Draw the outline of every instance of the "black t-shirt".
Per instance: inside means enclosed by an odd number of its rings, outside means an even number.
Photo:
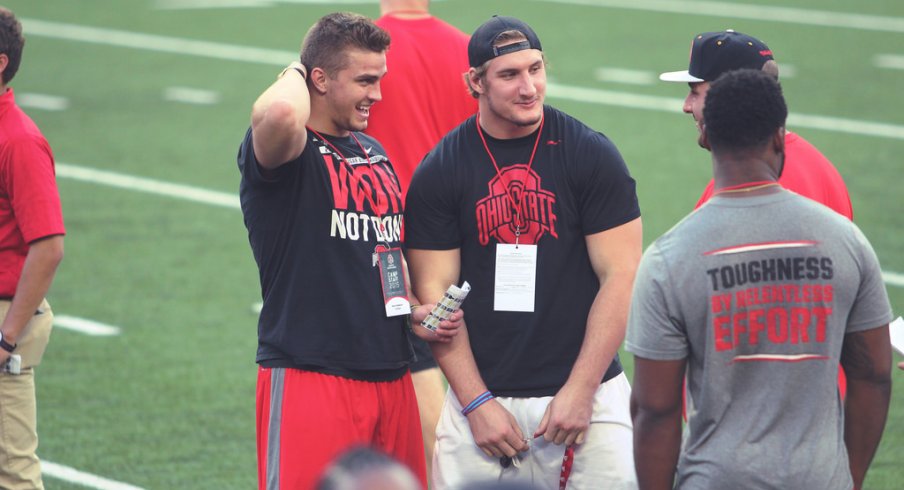
[[[259,343],[256,362],[266,367],[291,367],[373,381],[395,379],[403,375],[412,356],[402,317],[386,318],[378,266],[374,266],[373,253],[384,237],[391,247],[401,246],[403,238],[403,204],[398,180],[384,150],[376,140],[362,133],[355,133],[362,147],[351,137],[326,137],[347,159],[348,164],[311,132],[300,157],[264,175],[253,153],[252,134],[250,128],[239,150],[238,165],[241,172],[240,200],[251,247],[259,269],[263,306],[258,325]],[[363,146],[370,159],[370,165],[362,152]],[[380,231],[379,223],[383,223],[386,233]]]
[[[615,146],[606,137],[556,109],[545,106],[542,132],[529,175],[526,168],[538,133],[512,140],[496,140],[485,134],[489,148],[501,169],[498,174],[477,132],[475,117],[468,119],[442,139],[416,170],[406,200],[406,243],[409,248],[435,250],[461,249],[461,279],[473,287],[463,308],[471,346],[480,372],[489,389],[498,396],[553,396],[566,381],[582,345],[590,307],[600,287],[590,262],[585,237],[626,223],[640,216],[635,184]],[[499,178],[508,185],[512,184],[526,223],[518,243],[538,245],[535,306],[533,313],[493,311],[496,243],[514,243],[513,207]],[[622,372],[617,356],[605,375],[604,381]]]

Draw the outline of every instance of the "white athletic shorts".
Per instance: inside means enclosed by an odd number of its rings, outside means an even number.
[[[467,418],[461,415],[461,406],[451,389],[447,393],[436,433],[437,437],[432,468],[432,490],[457,490],[465,484],[477,481],[508,480],[520,480],[531,482],[540,489],[558,490],[565,448],[545,441],[542,437],[532,440],[528,451],[521,454],[519,463],[503,469],[497,457],[487,457],[474,441]],[[600,385],[595,396],[590,427],[583,444],[575,447],[573,463],[566,490],[596,490],[603,489],[620,490],[637,489],[637,484],[633,456],[633,430],[629,406],[631,388],[624,373]],[[527,398],[498,397],[497,401],[515,417],[525,437],[532,437],[553,397]]]

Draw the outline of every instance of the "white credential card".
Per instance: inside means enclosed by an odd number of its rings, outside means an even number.
[[[902,317],[898,317],[897,319],[890,323],[889,328],[891,343],[894,349],[898,351],[900,354],[904,355],[904,320]]]
[[[494,311],[504,311],[533,312],[535,301],[537,254],[537,245],[497,244],[496,258],[494,298]]]

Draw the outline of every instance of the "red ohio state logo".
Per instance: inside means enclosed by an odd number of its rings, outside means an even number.
[[[520,233],[518,244],[537,244],[543,234],[548,232],[553,238],[558,238],[555,226],[557,219],[555,212],[556,196],[551,192],[541,189],[541,179],[533,170],[529,170],[526,164],[519,164],[506,167],[488,183],[489,195],[476,203],[476,219],[480,244],[486,246],[492,237],[499,243],[516,243],[516,220],[517,212],[516,203],[520,208]]]

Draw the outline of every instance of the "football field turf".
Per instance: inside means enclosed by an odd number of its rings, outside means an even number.
[[[60,320],[37,376],[41,449],[48,489],[249,489],[256,484],[254,413],[257,275],[238,208],[235,154],[246,129],[253,100],[296,55],[302,37],[313,21],[331,10],[350,10],[376,17],[377,1],[251,0],[0,0],[23,20],[27,41],[22,66],[12,85],[21,104],[43,130],[55,153],[67,228],[66,255],[49,298]],[[904,172],[904,3],[892,0],[853,3],[839,0],[762,0],[758,2],[631,0],[433,0],[433,12],[469,33],[493,13],[519,16],[536,28],[550,63],[548,101],[609,136],[619,148],[638,184],[647,245],[692,209],[710,174],[709,154],[697,147],[694,121],[680,110],[687,86],[657,81],[658,72],[686,69],[690,40],[698,32],[731,28],[763,38],[776,54],[791,115],[788,126],[812,142],[834,162],[849,186],[856,221],[870,239],[881,261],[896,316],[904,313]],[[897,370],[889,421],[865,488],[896,489],[904,483],[904,371]],[[631,355],[621,356],[630,372]]]

